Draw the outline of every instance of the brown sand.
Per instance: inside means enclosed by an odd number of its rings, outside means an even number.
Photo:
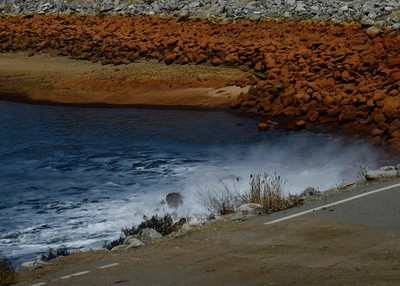
[[[142,61],[120,66],[103,66],[99,63],[73,60],[66,57],[54,57],[44,54],[39,56],[29,57],[24,53],[13,54],[3,53],[0,57],[0,98],[25,102],[85,106],[116,106],[157,107],[171,107],[205,109],[228,109],[231,103],[241,92],[249,89],[234,86],[226,87],[229,80],[248,77],[249,74],[233,68],[188,65],[184,66],[172,65],[167,66],[157,61]]]

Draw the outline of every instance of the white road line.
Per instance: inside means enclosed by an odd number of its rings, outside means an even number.
[[[90,272],[91,271],[84,271],[82,272],[76,273],[66,276],[61,277],[60,279],[68,279],[74,276],[78,276],[86,274]]]
[[[377,190],[365,193],[339,201],[325,205],[312,209],[295,214],[268,222],[265,222],[264,225],[272,224],[283,221],[306,214],[326,208],[340,204],[360,198],[366,196],[376,193],[380,192],[397,187],[400,187],[400,183],[394,185],[378,189]]]
[[[111,267],[117,266],[120,264],[118,263],[115,263],[107,265],[99,267],[97,268],[99,269],[103,269]]]
[[[46,283],[44,282],[40,282],[42,283],[39,283],[31,285],[29,286],[35,286],[46,285]]]

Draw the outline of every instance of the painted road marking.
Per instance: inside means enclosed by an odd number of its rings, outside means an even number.
[[[340,204],[360,198],[366,196],[380,192],[397,187],[400,187],[400,183],[394,185],[378,189],[374,191],[369,192],[358,195],[345,199],[332,203],[325,205],[312,209],[295,214],[291,215],[278,219],[269,222],[265,222],[264,225],[272,224],[287,220],[293,218],[316,211],[333,206]]]
[[[31,285],[29,286],[35,286],[46,285],[46,283],[44,282],[40,282],[42,283],[39,283]]]
[[[90,272],[91,271],[84,271],[82,272],[76,273],[66,276],[61,277],[60,279],[68,279],[74,276],[78,276],[86,274]]]
[[[111,267],[117,266],[120,264],[118,263],[115,263],[107,265],[99,267],[97,268],[99,269],[103,269]]]

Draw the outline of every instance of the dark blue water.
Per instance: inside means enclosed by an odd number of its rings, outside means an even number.
[[[344,180],[357,178],[357,170],[353,164],[362,164],[366,157],[372,167],[377,164],[378,155],[362,142],[346,145],[339,139],[328,135],[317,135],[307,132],[288,134],[281,130],[273,130],[261,133],[257,132],[257,121],[249,118],[241,118],[225,112],[123,109],[71,108],[20,104],[0,101],[0,251],[7,256],[12,255],[15,261],[23,261],[35,259],[50,247],[56,248],[62,245],[72,248],[102,247],[103,241],[118,238],[121,229],[142,221],[143,216],[173,212],[176,218],[184,216],[194,222],[207,216],[207,211],[198,198],[197,192],[221,179],[237,177],[246,185],[250,174],[276,172],[288,181],[287,192],[298,193],[311,186],[324,190],[339,184]],[[174,211],[160,203],[169,192],[181,192],[185,198],[183,206]]]

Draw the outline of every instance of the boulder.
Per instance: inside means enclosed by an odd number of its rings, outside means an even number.
[[[49,263],[40,260],[36,260],[34,261],[30,261],[22,263],[22,264],[19,269],[19,271],[27,271],[25,270],[31,271],[39,268],[43,268],[43,266],[48,264]]]
[[[318,192],[315,188],[311,187],[307,187],[301,194],[301,196],[315,196],[319,193]]]
[[[129,245],[124,249],[127,250],[128,250],[132,248],[136,248],[146,245],[143,242],[138,239],[134,238],[133,238],[128,241],[130,241]]]
[[[264,211],[263,207],[261,204],[253,203],[247,203],[249,204],[244,204],[239,207],[238,210],[240,212],[247,216],[252,216],[261,215]]]
[[[155,230],[151,228],[146,228],[140,231],[139,237],[140,241],[141,241],[145,244],[147,244],[156,239],[162,238],[162,235],[158,232]]]
[[[392,168],[381,168],[378,170],[374,171],[370,171],[364,174],[365,179],[368,180],[376,180],[384,178],[389,178],[396,177],[400,176],[400,171],[394,167]]]
[[[183,204],[183,197],[180,193],[175,192],[167,194],[166,199],[167,205],[171,208],[175,208],[175,209],[179,207],[179,206]]]

